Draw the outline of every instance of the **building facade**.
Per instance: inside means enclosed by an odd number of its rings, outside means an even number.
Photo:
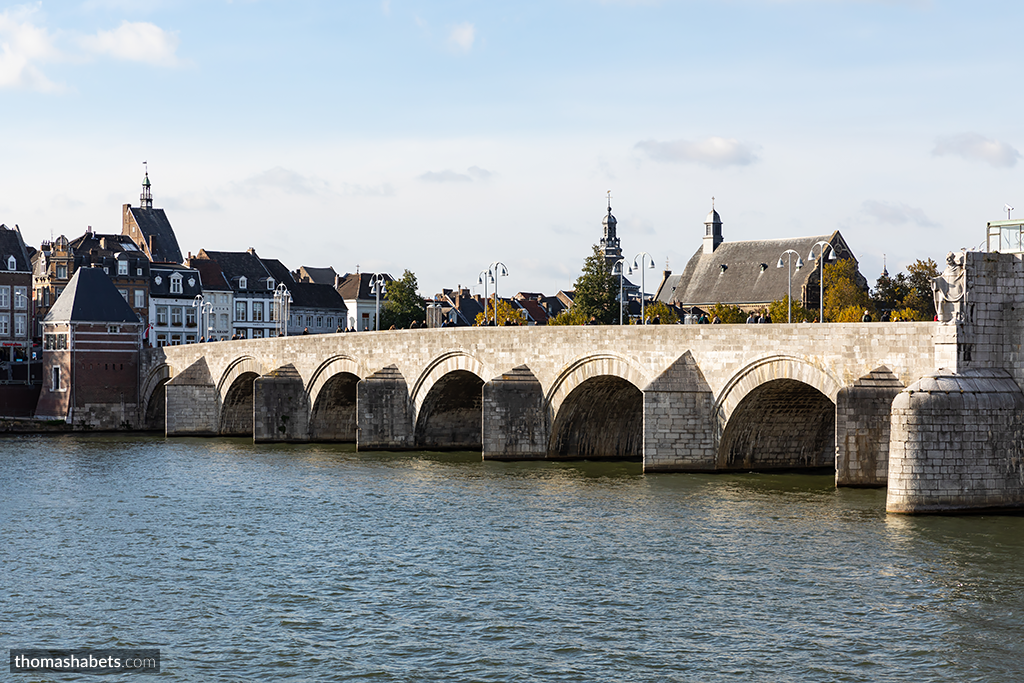
[[[373,280],[377,274],[369,273],[348,273],[340,278],[336,289],[342,297],[347,310],[347,329],[359,331],[375,330],[376,325],[378,301],[382,309],[385,297],[383,292],[379,297],[373,291]],[[386,285],[394,279],[388,274],[382,274]]]
[[[146,337],[149,346],[159,347],[193,343],[209,334],[202,326],[208,324],[208,316],[201,314],[200,307],[196,305],[196,297],[203,294],[199,272],[195,269],[173,264],[156,264],[151,266],[149,324]]]
[[[0,225],[0,383],[30,383],[28,364],[31,358],[33,325],[33,307],[31,298],[33,273],[30,259],[19,229]]]
[[[276,308],[274,295],[277,283],[253,249],[243,252],[210,251],[202,250],[190,263],[199,260],[208,260],[216,263],[232,293],[232,335],[247,339],[277,336]]]

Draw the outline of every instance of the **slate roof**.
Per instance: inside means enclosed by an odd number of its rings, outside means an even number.
[[[189,299],[202,293],[203,289],[202,280],[198,270],[174,264],[159,264],[151,266],[149,287],[151,297]],[[170,289],[171,276],[176,272],[181,274],[182,280],[182,293],[171,294]],[[160,283],[155,282],[159,275]],[[194,281],[192,285],[188,284],[190,280]]]
[[[260,260],[264,266],[274,279],[276,284],[285,283],[290,288],[295,281],[290,272],[278,259],[267,259],[261,258]]]
[[[219,265],[215,260],[199,258],[191,258],[188,265],[199,273],[201,284],[204,291],[230,291],[231,288],[226,281]]]
[[[121,323],[140,323],[139,317],[120,293],[102,268],[78,268],[64,290],[44,318],[44,322],[98,322]]]
[[[299,270],[295,273],[293,278],[297,281],[301,281],[303,277],[308,277],[311,282],[319,284],[334,286],[336,281],[337,274],[332,267],[321,268],[301,266]]]
[[[346,273],[343,277],[337,288],[342,297],[346,300],[371,300],[375,299],[375,295],[370,291],[371,287],[371,279],[375,273],[358,273],[356,274]],[[394,280],[390,275],[385,273],[383,276],[388,283]]]
[[[793,299],[800,299],[803,285],[818,282],[817,260],[806,259],[813,245],[820,241],[827,241],[833,246],[839,259],[855,257],[837,230],[830,235],[824,235],[779,239],[723,242],[710,254],[705,254],[702,246],[695,252],[680,275],[667,274],[654,298],[665,303],[684,307],[695,306],[709,306],[718,303],[733,305],[764,305],[787,296],[788,265],[777,269],[778,261],[783,252],[792,248],[805,262],[800,271],[795,270],[795,256],[792,286]],[[817,290],[813,299],[817,302]]]
[[[336,311],[342,314],[347,313],[347,308],[342,297],[332,285],[313,283],[300,282],[286,284],[292,296],[292,309],[307,308],[328,311]]]
[[[233,291],[267,291],[266,282],[267,278],[272,277],[261,259],[253,252],[248,251],[242,252],[210,251],[200,250],[198,259],[207,258],[217,262],[224,276]],[[246,290],[239,290],[239,277],[246,277]]]
[[[28,252],[19,229],[12,229],[0,223],[0,269],[7,270],[9,256],[15,256],[15,271],[32,272],[32,266]]]
[[[147,245],[153,244],[152,252],[150,257],[153,262],[179,263],[183,261],[181,253],[176,237],[163,209],[144,209],[140,207],[128,207],[145,240]]]

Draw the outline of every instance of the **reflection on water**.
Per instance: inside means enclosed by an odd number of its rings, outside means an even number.
[[[0,558],[4,566],[0,634],[13,647],[131,646],[163,648],[165,678],[181,680],[594,681],[845,680],[1012,681],[1024,675],[1024,519],[1020,517],[903,517],[884,514],[884,490],[834,489],[830,477],[792,475],[647,475],[635,463],[484,463],[473,453],[356,453],[351,447],[324,445],[255,446],[247,441],[92,436],[8,438],[0,442]]]

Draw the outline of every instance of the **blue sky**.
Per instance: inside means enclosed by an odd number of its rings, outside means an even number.
[[[729,241],[842,232],[873,283],[885,252],[891,272],[925,256],[940,262],[947,250],[981,245],[986,221],[1005,218],[1004,202],[1024,209],[1020,30],[1024,5],[1008,2],[808,0],[474,2],[469,0],[329,2],[87,0],[0,5],[0,223],[19,224],[29,243],[85,231],[120,232],[120,204],[138,202],[143,160],[148,161],[155,203],[168,211],[183,250],[254,248],[287,264],[417,273],[424,294],[476,282],[478,273],[496,259],[508,265],[501,292],[569,289],[600,230],[609,188],[625,253],[648,251],[659,264],[646,280],[651,291],[666,261],[677,272],[698,247],[713,195]]]

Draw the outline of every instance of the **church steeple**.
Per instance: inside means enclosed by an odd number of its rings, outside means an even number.
[[[723,242],[722,229],[722,222],[720,217],[714,207],[714,197],[712,197],[712,209],[705,221],[705,235],[703,239],[703,254],[712,254],[717,247]]]
[[[145,174],[142,186],[142,192],[140,196],[140,207],[143,209],[153,209],[153,203],[151,191],[151,184],[148,175],[148,166],[147,162],[144,162]]]
[[[602,221],[603,227],[603,236],[600,242],[600,246],[605,255],[606,263],[610,265],[618,261],[621,257],[620,241],[616,233],[617,219],[613,216],[610,201],[610,191],[608,191],[608,201],[607,214]]]

